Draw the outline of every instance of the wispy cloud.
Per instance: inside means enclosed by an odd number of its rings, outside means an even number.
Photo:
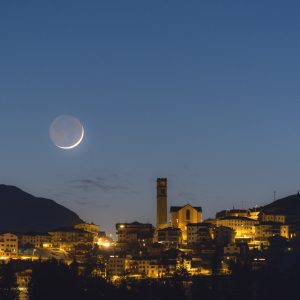
[[[73,187],[77,188],[83,191],[88,191],[92,189],[96,189],[100,190],[104,192],[119,190],[125,190],[128,188],[126,187],[118,184],[114,184],[108,183],[107,179],[103,177],[97,177],[93,179],[91,178],[85,178],[73,179],[69,181],[71,183]]]
[[[76,202],[76,203],[82,206],[91,206],[104,209],[107,209],[111,207],[111,205],[106,203],[107,204],[101,204],[87,201],[79,200],[77,201]]]

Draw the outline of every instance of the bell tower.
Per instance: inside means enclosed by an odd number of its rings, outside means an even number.
[[[157,210],[156,225],[156,229],[164,228],[167,227],[167,178],[157,178]]]

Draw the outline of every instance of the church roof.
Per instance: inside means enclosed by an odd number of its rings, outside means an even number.
[[[199,212],[202,212],[202,207],[198,206],[199,207],[195,207],[189,204],[187,204],[183,206],[171,206],[170,208],[170,212],[176,212],[188,205],[195,209]]]

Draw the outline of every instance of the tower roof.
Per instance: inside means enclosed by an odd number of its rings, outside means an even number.
[[[162,181],[167,181],[167,178],[163,177],[159,177],[158,179],[157,177],[157,182]]]

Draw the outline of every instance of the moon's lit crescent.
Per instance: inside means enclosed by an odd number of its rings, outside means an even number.
[[[79,120],[73,116],[67,115],[61,115],[55,119],[52,123],[50,127],[49,134],[50,132],[50,137],[54,145],[59,148],[65,150],[69,150],[77,147],[82,141],[84,137],[85,132],[83,126]]]
[[[58,147],[62,149],[67,150],[72,149],[76,147],[80,144],[84,137],[84,129],[82,125],[82,131],[80,139],[73,145],[65,147],[64,146],[56,145]]]

